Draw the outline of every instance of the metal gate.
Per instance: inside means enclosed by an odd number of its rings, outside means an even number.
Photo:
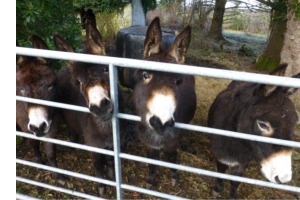
[[[300,186],[297,187],[288,185],[277,184],[265,181],[225,174],[220,173],[203,169],[165,162],[128,154],[120,152],[119,119],[123,119],[136,121],[140,121],[140,117],[123,113],[119,113],[118,109],[117,100],[118,96],[117,91],[117,67],[134,68],[179,73],[192,75],[235,80],[292,87],[300,88],[300,80],[293,78],[250,73],[193,66],[164,63],[157,64],[157,62],[102,56],[90,55],[77,53],[61,52],[49,50],[43,50],[28,48],[16,47],[16,54],[27,56],[36,56],[40,57],[64,60],[70,60],[91,63],[97,63],[109,65],[111,92],[111,96],[112,100],[115,104],[112,123],[114,147],[114,151],[107,150],[50,138],[38,137],[31,134],[16,131],[16,135],[23,137],[44,141],[66,146],[109,155],[114,156],[116,181],[111,181],[61,169],[35,163],[19,159],[16,159],[16,163],[51,171],[92,181],[105,184],[116,187],[117,199],[123,199],[122,194],[122,190],[129,190],[168,199],[185,199],[185,198],[159,192],[138,187],[122,183],[122,176],[120,163],[121,159],[126,159],[181,170],[206,176],[217,177],[224,179],[237,181],[245,183],[268,187],[300,193]],[[295,148],[300,148],[300,142],[289,141],[246,134],[194,125],[179,123],[175,123],[175,127],[177,128],[206,133],[240,138],[249,140],[283,145]],[[101,198],[83,193],[23,178],[17,176],[16,181],[38,186],[84,198],[91,199],[101,199]],[[89,112],[88,108],[54,102],[51,102],[42,100],[16,96],[16,101],[22,101],[84,112]],[[17,199],[36,199],[25,194],[17,194]]]

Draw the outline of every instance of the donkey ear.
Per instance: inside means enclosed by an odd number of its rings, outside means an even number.
[[[271,75],[284,76],[285,74],[286,68],[287,70],[288,65],[287,63],[283,63],[281,64],[274,70],[269,74]]]
[[[280,76],[284,76],[286,70],[288,66],[289,65],[285,63],[280,65],[275,69],[275,70],[270,73],[270,75]],[[274,91],[275,91],[278,86],[274,85],[262,85],[263,89],[264,96],[268,96]]]
[[[92,22],[88,20],[87,19],[85,23],[86,35],[86,45],[88,53],[99,55],[106,55],[105,49],[105,45],[103,41],[102,37],[100,33],[97,29],[92,23]]]
[[[41,64],[46,64],[51,65],[51,63],[50,61],[45,59],[41,57],[22,56],[19,56],[17,62],[16,69],[17,71],[22,69],[23,68],[27,67],[26,63],[30,61],[35,60]],[[32,47],[38,49],[49,49],[47,45],[44,41],[43,39],[42,39],[38,36],[34,34],[31,37]],[[18,43],[17,44],[18,46]]]
[[[149,57],[152,54],[160,53],[161,49],[162,34],[160,25],[160,21],[159,17],[155,17],[152,21],[147,30],[147,31],[144,43],[144,58],[145,58]]]
[[[70,52],[74,52],[74,50],[70,43],[67,42],[61,35],[57,34],[56,33],[53,37],[54,43],[57,49],[61,51]],[[68,67],[74,66],[72,65],[76,62],[72,61],[67,61],[66,63]]]
[[[42,39],[38,36],[34,34],[33,34],[31,38],[33,48],[42,49],[48,50],[49,49],[47,45],[44,41],[43,39]],[[41,57],[37,57],[36,59],[41,63],[49,64],[50,66],[51,62],[47,59],[45,59]]]
[[[183,64],[185,60],[185,56],[190,43],[191,37],[191,28],[188,24],[183,30],[176,38],[169,50],[168,53],[168,54],[176,59],[177,63]]]
[[[63,51],[70,52],[74,52],[73,47],[65,40],[64,40],[62,36],[58,34],[55,34],[53,37],[53,38],[55,45],[56,46],[58,50]]]
[[[34,34],[33,34],[31,38],[33,48],[42,49],[49,49],[47,45],[44,41],[43,39],[42,39],[38,36]]]
[[[288,95],[286,96],[289,96],[295,93],[299,88],[292,88],[286,87],[282,87],[282,91]],[[300,73],[297,74],[291,77],[294,78],[299,78],[300,80]]]
[[[16,71],[18,71],[22,69],[23,63],[25,63],[28,58],[29,57],[23,56],[18,56],[18,57],[16,65]]]

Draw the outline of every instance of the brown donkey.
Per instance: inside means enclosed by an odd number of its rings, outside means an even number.
[[[137,127],[137,134],[139,139],[147,148],[147,157],[154,159],[159,159],[160,150],[163,151],[168,161],[173,163],[177,163],[177,149],[180,143],[180,130],[174,128],[174,123],[177,122],[187,123],[191,121],[194,115],[196,107],[195,80],[193,76],[155,71],[143,70],[135,70],[135,76],[137,83],[134,89],[134,101],[136,112],[141,118],[141,122]],[[161,45],[162,35],[160,25],[160,21],[157,16],[151,23],[147,31],[144,43],[144,59],[148,61],[152,61],[184,64],[185,57],[191,38],[191,27],[187,25],[184,29],[176,38],[170,48],[166,52],[162,52]],[[149,171],[148,188],[155,184],[156,169],[155,165],[149,164]],[[172,184],[174,185],[178,177],[177,173],[175,169],[171,169]]]
[[[217,96],[209,111],[208,118],[208,126],[215,128],[222,129],[278,139],[293,140],[294,128],[298,119],[294,105],[288,97],[298,89],[270,85],[232,81],[226,89]],[[268,180],[274,183],[284,183],[289,182],[292,178],[291,159],[292,149],[288,147],[265,143],[221,136],[212,136],[211,141],[212,150],[217,160],[217,171],[223,173],[230,167],[235,175],[241,175],[251,160],[257,161],[261,166],[261,172]],[[221,191],[223,184],[223,179],[217,178],[213,193],[216,198]],[[237,198],[237,190],[240,182],[231,181],[230,198]],[[281,64],[271,75],[283,76],[287,67],[287,64]],[[300,78],[300,73],[294,76],[294,78]]]
[[[109,70],[108,66],[99,64],[93,64],[69,61],[66,67],[63,67],[58,73],[58,84],[62,97],[61,102],[80,106],[89,107],[90,113],[79,112],[68,110],[62,110],[64,120],[71,130],[73,132],[83,137],[85,143],[86,145],[113,150],[112,124],[111,119],[114,107],[110,95],[109,74]],[[91,23],[87,22],[86,25],[86,40],[84,53],[88,54],[105,55],[105,49],[103,41],[99,31]],[[111,156],[95,153],[90,153],[97,177],[104,178],[114,179],[114,158]],[[58,49],[64,51],[73,52],[72,46],[65,41],[61,36],[55,34],[54,39],[55,43]],[[100,195],[103,195],[105,191],[105,187],[101,184],[99,188]],[[104,172],[106,165],[108,172]]]
[[[35,57],[19,56],[17,61],[16,78],[16,94],[20,96],[52,101],[57,101],[56,74],[53,68],[48,61],[40,57]],[[51,138],[55,137],[58,127],[59,118],[56,111],[53,107],[49,107],[41,105],[17,101],[16,104],[16,119],[17,129],[23,132],[29,132],[39,137],[43,136]],[[55,144],[44,142],[44,148],[49,165],[57,168]],[[40,142],[36,140],[28,139],[33,149],[36,161],[39,163],[44,163],[41,157],[40,146]],[[47,44],[39,37],[33,34],[32,39],[32,47],[40,49],[48,49]],[[65,177],[56,173],[51,174],[57,179],[60,184],[65,184]]]

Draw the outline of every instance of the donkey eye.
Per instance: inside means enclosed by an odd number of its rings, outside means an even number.
[[[257,120],[259,121],[257,123],[260,129],[269,130],[269,127],[267,123],[262,121]]]
[[[17,93],[21,95],[22,96],[26,96],[26,86],[22,86],[24,85],[20,86],[22,85],[18,86],[17,87]]]
[[[25,89],[21,89],[20,92],[22,96],[25,96]]]
[[[144,80],[146,80],[150,78],[150,74],[146,73],[148,72],[143,72],[142,75]]]
[[[53,83],[49,85],[48,84],[48,89],[49,91],[53,89],[54,88],[54,84]]]
[[[269,122],[258,120],[256,120],[256,124],[257,124],[259,130],[261,131],[262,135],[267,136],[269,136],[273,134],[274,130]]]
[[[81,80],[80,79],[76,79],[76,83],[77,87],[79,85],[81,85]]]
[[[110,68],[107,67],[103,68],[104,73],[105,72],[108,72],[110,70],[108,69]]]
[[[183,80],[181,79],[177,79],[176,81],[175,79],[175,84],[178,86],[182,84]]]

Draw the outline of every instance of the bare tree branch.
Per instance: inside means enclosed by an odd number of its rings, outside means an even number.
[[[236,3],[236,6],[230,7],[231,8],[227,8],[225,9],[230,9],[238,7],[239,8],[246,8],[252,12],[262,11],[267,12],[270,10],[267,8],[265,8],[260,5],[256,5],[246,2],[242,0],[230,0],[230,2],[235,3]],[[271,7],[275,4],[273,3],[269,0],[255,0],[258,2],[264,5],[273,8]],[[244,7],[240,6],[243,5]]]
[[[274,3],[270,2],[272,1],[266,0],[268,1],[264,0],[255,0],[257,1],[268,6],[272,8],[274,5]]]

